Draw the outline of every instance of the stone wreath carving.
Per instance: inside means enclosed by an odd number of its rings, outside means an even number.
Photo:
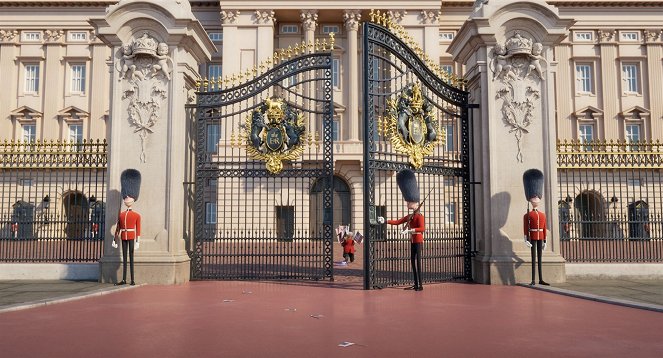
[[[160,120],[161,108],[162,104],[167,97],[167,83],[171,80],[172,61],[168,54],[170,49],[166,43],[160,43],[147,33],[143,33],[141,37],[123,45],[120,51],[120,59],[115,68],[119,72],[118,81],[126,83],[122,99],[129,99],[127,110],[129,123],[135,128],[134,132],[138,134],[141,141],[141,148],[140,161],[147,162],[145,148],[148,135],[153,133],[153,126]]]
[[[510,128],[508,133],[514,133],[518,151],[516,158],[519,162],[523,162],[523,156],[521,142],[524,134],[529,133],[528,129],[534,118],[534,114],[540,98],[540,90],[541,82],[545,80],[543,66],[548,64],[543,55],[543,47],[541,43],[535,43],[530,39],[522,36],[518,31],[503,44],[496,44],[492,52],[491,68],[493,72],[493,79],[496,83],[496,98],[502,101],[501,110],[505,124]]]

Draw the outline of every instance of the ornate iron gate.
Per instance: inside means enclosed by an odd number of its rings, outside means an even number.
[[[198,95],[196,116],[197,120],[195,227],[195,242],[192,254],[192,278],[197,279],[333,279],[332,264],[332,181],[333,173],[332,150],[332,57],[325,43],[308,44],[275,53],[275,57],[253,70],[224,81],[218,79],[202,83]]]
[[[408,214],[395,180],[395,173],[404,168],[412,168],[416,174],[422,198],[429,196],[422,208],[426,223],[422,276],[424,283],[458,279],[471,279],[470,200],[469,180],[470,154],[468,107],[468,93],[462,90],[462,81],[456,79],[450,74],[441,71],[436,62],[429,60],[398,24],[394,24],[389,17],[371,13],[372,21],[364,23],[363,33],[365,139],[364,144],[364,202],[366,222],[364,229],[366,235],[364,287],[368,289],[412,283],[409,236],[401,235],[402,227],[378,225],[375,217],[382,216],[388,219],[398,219]]]

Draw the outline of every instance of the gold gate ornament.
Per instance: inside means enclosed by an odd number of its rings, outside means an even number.
[[[405,88],[397,99],[391,99],[387,101],[387,126],[386,134],[390,139],[393,147],[396,151],[409,156],[409,161],[415,169],[422,168],[424,157],[432,154],[436,145],[441,142],[443,145],[446,141],[446,133],[441,133],[433,112],[433,107],[429,101],[423,97],[420,84],[416,83]]]
[[[285,102],[280,98],[273,98],[264,100],[246,119],[246,126],[249,130],[246,135],[246,149],[249,156],[254,159],[265,161],[267,170],[273,174],[279,174],[283,169],[283,161],[289,161],[297,159],[303,154],[304,148],[302,141],[306,132],[303,115]]]

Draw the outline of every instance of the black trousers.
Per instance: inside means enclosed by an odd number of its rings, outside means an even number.
[[[353,253],[344,253],[343,256],[345,260],[345,261],[354,262],[354,258],[355,254]]]
[[[543,240],[531,240],[532,247],[531,248],[532,270],[532,282],[536,281],[535,280],[535,255],[538,256],[538,265],[539,277],[539,281],[543,281],[542,276],[542,262],[541,262],[543,246]]]
[[[134,282],[134,240],[122,240],[123,265],[123,281],[126,281],[127,271],[127,252],[129,253],[130,263],[131,278],[131,282]]]
[[[411,243],[411,264],[413,272],[414,280],[414,287],[422,287],[421,272],[421,257],[422,247],[423,243]]]

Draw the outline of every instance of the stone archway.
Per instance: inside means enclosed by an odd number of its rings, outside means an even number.
[[[605,210],[606,206],[605,201],[601,194],[595,191],[584,191],[575,197],[575,208],[578,219],[577,223],[579,231],[579,238],[593,238],[604,237],[606,232],[605,227],[606,223]]]
[[[332,188],[333,198],[333,224],[332,228],[336,228],[340,225],[349,225],[350,229],[354,230],[352,221],[351,202],[351,196],[350,187],[344,179],[338,176],[334,176]],[[318,205],[322,199],[322,191],[325,186],[323,182],[324,178],[315,182],[310,191],[310,226],[312,231],[316,224],[323,220],[322,206]]]
[[[85,232],[89,222],[89,202],[87,197],[79,191],[71,191],[63,195],[63,206],[65,218],[65,234],[68,239],[81,239],[85,237]]]

